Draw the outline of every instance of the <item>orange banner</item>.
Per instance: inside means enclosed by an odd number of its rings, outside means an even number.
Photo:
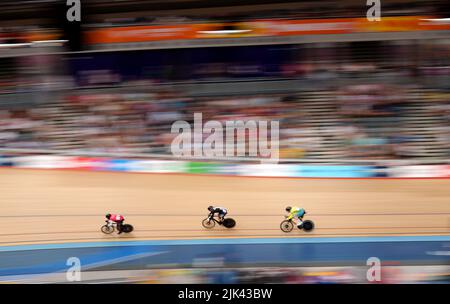
[[[121,27],[103,28],[91,30],[88,30],[85,37],[88,44],[115,43],[144,42],[150,41],[169,40],[192,39],[196,38],[195,36],[196,32],[195,25],[175,25],[173,26],[137,26]]]
[[[445,24],[434,18],[429,16],[406,16],[404,17],[384,17],[379,21],[369,21],[365,18],[355,19],[355,25],[354,32],[389,32],[412,31],[442,30],[450,30],[450,23]]]
[[[27,42],[39,41],[50,40],[57,40],[62,39],[62,34],[60,31],[54,30],[44,30],[40,31],[32,31],[24,33],[24,37]]]
[[[268,36],[267,29],[265,24],[261,24],[257,22],[240,22],[236,23],[223,23],[205,24],[201,24],[196,26],[196,30],[195,37],[199,39],[212,38],[232,38],[247,37]]]
[[[272,36],[304,35],[327,34],[338,34],[351,33],[354,29],[354,19],[316,19],[312,20],[276,20],[256,21],[265,26],[266,34]]]
[[[220,38],[272,36],[309,35],[326,34],[344,34],[362,32],[388,32],[442,30],[450,30],[450,24],[425,16],[408,16],[404,17],[382,17],[380,21],[369,21],[363,18],[320,19],[306,20],[258,20],[246,22],[230,23],[189,24],[161,26],[135,26],[102,28],[87,30],[85,39],[88,44],[121,43],[173,40]]]
[[[137,26],[123,27],[103,28],[86,31],[86,41],[88,44],[111,43],[144,42],[150,41],[169,40],[199,39],[210,38],[230,38],[256,36],[265,35],[266,29],[253,22],[248,22],[244,23],[239,23],[227,24],[221,23],[199,24],[178,25],[170,26]]]

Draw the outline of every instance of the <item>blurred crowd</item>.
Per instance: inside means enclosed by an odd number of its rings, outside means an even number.
[[[412,284],[435,284],[437,283],[446,284],[450,283],[450,275],[448,266],[440,265],[442,266],[390,266],[382,268],[381,281],[375,282],[367,282],[367,269],[364,267],[353,266],[339,267],[306,267],[276,268],[264,267],[260,268],[222,269],[177,269],[155,270],[146,275],[146,279],[131,276],[133,281],[142,283],[159,284],[235,284],[360,284]]]
[[[369,282],[367,278],[367,266],[345,266],[335,267],[331,266],[311,267],[270,267],[272,266],[230,268],[226,267],[216,268],[201,267],[185,268],[146,269],[134,270],[102,270],[84,271],[82,278],[83,283],[146,284],[450,284],[450,269],[448,265],[420,265],[414,266],[399,265],[395,266],[386,266],[382,267],[379,281]],[[65,273],[55,273],[49,274],[0,277],[0,281],[4,283],[67,283]]]
[[[175,90],[159,90],[152,93],[132,94],[74,94],[65,96],[63,100],[27,109],[7,110],[0,111],[0,147],[11,149],[33,149],[76,150],[82,152],[117,153],[146,153],[171,154],[170,146],[177,133],[170,133],[173,122],[181,120],[193,123],[194,113],[202,113],[203,123],[212,120],[224,123],[228,121],[247,121],[280,120],[280,151],[283,158],[338,158],[391,159],[421,157],[449,157],[449,93],[432,91],[425,94],[418,89],[392,85],[371,84],[342,86],[337,91],[317,92],[303,92],[299,94],[271,94],[192,97]],[[211,133],[203,133],[204,140]],[[433,104],[426,101],[433,98]]]
[[[171,126],[175,121],[182,120],[192,123],[195,113],[203,113],[203,121],[265,121],[278,120],[280,124],[280,150],[282,158],[309,159],[405,159],[416,158],[447,159],[450,155],[450,52],[449,42],[440,38],[427,41],[404,40],[379,42],[317,43],[298,45],[252,46],[91,53],[87,54],[29,56],[0,58],[0,149],[45,149],[87,152],[111,153],[170,154],[170,146],[176,134],[171,134]],[[287,18],[302,12],[292,10]],[[343,16],[339,8],[333,7],[333,11]],[[263,92],[263,88],[271,86],[272,91]],[[408,8],[423,10],[420,5]],[[166,19],[160,22],[172,22]]]

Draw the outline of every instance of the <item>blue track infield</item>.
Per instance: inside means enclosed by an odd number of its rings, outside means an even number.
[[[142,269],[160,267],[190,267],[196,264],[214,260],[216,266],[220,266],[217,261],[222,261],[225,265],[236,266],[333,265],[365,265],[368,257],[377,257],[384,261],[394,261],[404,264],[446,264],[450,262],[450,236],[412,236],[368,237],[306,238],[251,238],[184,240],[126,241],[53,244],[6,246],[0,247],[0,276],[9,276],[29,274],[39,274],[66,271],[71,265],[65,265],[70,257],[80,258],[82,270],[99,270]]]

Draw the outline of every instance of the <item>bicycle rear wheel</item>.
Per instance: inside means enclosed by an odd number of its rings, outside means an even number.
[[[224,218],[223,225],[227,228],[232,228],[236,225],[236,221],[234,219],[230,218],[226,218],[225,220]]]
[[[134,229],[132,225],[128,224],[124,224],[122,227],[122,232],[127,233],[129,233],[133,231]]]
[[[304,231],[308,232],[314,229],[314,223],[310,220],[306,220],[305,222],[304,220],[302,227]]]

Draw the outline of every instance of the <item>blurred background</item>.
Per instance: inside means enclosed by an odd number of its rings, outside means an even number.
[[[449,155],[449,38],[448,7],[446,1],[382,1],[382,21],[368,22],[365,17],[368,7],[357,1],[214,1],[108,1],[82,1],[81,22],[68,22],[64,13],[69,7],[59,1],[4,1],[0,26],[0,117],[0,144],[3,149],[75,150],[85,152],[103,152],[170,154],[171,124],[177,120],[192,121],[194,112],[202,112],[205,120],[229,120],[246,119],[279,120],[281,125],[281,157],[288,159],[403,159],[446,160]]]
[[[81,21],[68,22],[66,1],[48,0],[2,0],[0,14],[0,166],[11,168],[82,168],[87,170],[198,173],[262,176],[317,177],[421,177],[446,178],[450,176],[450,10],[449,1],[401,0],[381,0],[381,21],[368,21],[366,15],[369,8],[364,1],[234,0],[223,1],[185,0],[97,0],[81,1]],[[173,160],[170,147],[175,135],[171,133],[172,123],[178,120],[192,122],[194,112],[203,112],[203,120],[278,120],[280,124],[280,163],[290,167],[236,167],[245,164],[256,164],[254,159],[239,159],[223,164],[207,158],[175,169],[165,161]],[[365,281],[365,273],[356,265],[322,265],[318,269],[290,268],[272,268],[183,269],[117,274],[121,281],[176,283],[256,283],[359,283]],[[391,265],[389,282],[449,282],[448,259],[443,258],[428,270],[408,265]],[[448,203],[439,212],[448,219]],[[434,194],[445,199],[449,194],[437,190]],[[448,235],[448,226],[442,234]],[[448,248],[448,242],[439,245]]]

